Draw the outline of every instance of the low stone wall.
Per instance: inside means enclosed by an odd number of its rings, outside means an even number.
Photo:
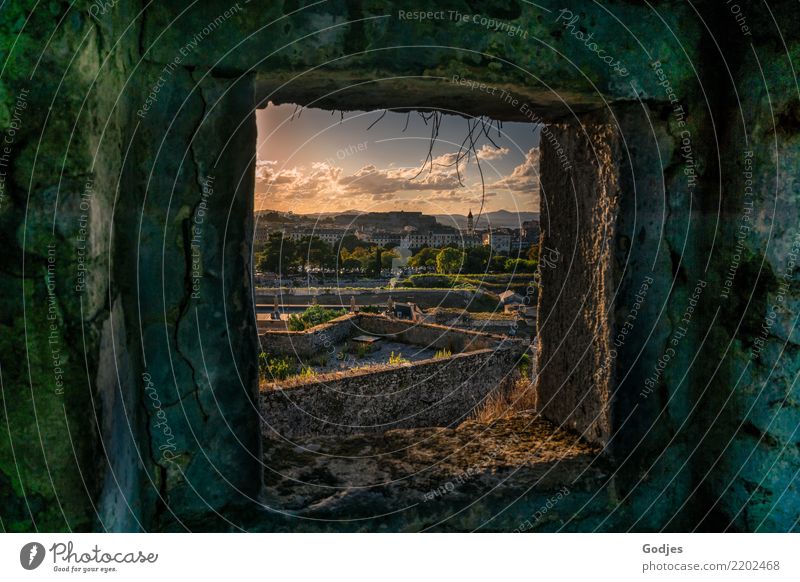
[[[494,390],[502,387],[511,378],[524,348],[520,342],[509,342],[501,347],[457,355],[444,359],[435,359],[372,370],[356,370],[327,377],[316,378],[307,383],[286,387],[269,387],[261,391],[262,432],[266,436],[291,438],[303,435],[341,435],[382,432],[390,429],[456,425],[467,417]]]
[[[432,349],[448,349],[453,353],[496,348],[506,339],[501,336],[461,329],[443,325],[424,323],[416,323],[405,320],[391,319],[377,315],[362,314],[355,323],[361,331],[381,337],[392,337],[404,343],[428,347]]]
[[[380,315],[366,314],[347,314],[323,324],[304,331],[290,331],[283,329],[264,329],[260,336],[261,350],[276,355],[287,355],[300,358],[312,357],[353,336],[363,333],[394,339],[403,343],[435,349],[447,349],[454,353],[467,352],[495,348],[507,340],[502,336],[455,328],[442,325],[409,322],[405,320],[391,319]]]
[[[354,320],[360,316],[349,314],[332,320],[329,322],[304,331],[274,330],[267,330],[259,336],[262,351],[276,355],[288,355],[300,358],[307,358],[312,357],[327,349],[332,345],[336,345],[351,336],[354,329]]]
[[[265,320],[259,319],[257,322],[257,326],[259,333],[269,332],[276,331],[288,331],[287,326],[287,320],[275,320],[269,319]]]

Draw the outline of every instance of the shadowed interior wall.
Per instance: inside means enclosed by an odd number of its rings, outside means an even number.
[[[160,66],[145,64],[137,72],[141,103],[148,103],[133,142],[133,161],[128,168],[128,196],[121,206],[120,216],[133,218],[130,224],[120,225],[117,253],[119,268],[117,275],[124,293],[131,352],[138,369],[135,380],[143,389],[142,405],[149,435],[146,464],[148,487],[142,492],[157,511],[150,520],[200,523],[207,512],[221,511],[233,501],[259,494],[260,476],[257,414],[254,407],[257,369],[255,320],[250,301],[250,261],[254,182],[255,115],[253,77],[221,78],[208,70],[188,71],[182,67],[168,73]],[[148,101],[148,92],[162,75],[170,75],[170,90]]]
[[[615,126],[589,119],[581,125],[548,125],[547,132],[554,137],[541,140],[541,212],[540,289],[538,306],[537,333],[538,340],[536,392],[537,408],[557,424],[576,431],[592,443],[606,444],[611,435],[610,395],[613,389],[612,325],[608,318],[614,307],[613,254],[620,197],[618,172],[620,157]],[[559,149],[565,150],[570,168],[566,169]]]
[[[244,500],[251,514],[263,509],[251,499],[259,488],[258,416],[254,405],[256,332],[248,278],[255,105],[266,99],[346,108],[463,103],[465,113],[521,120],[520,111],[452,82],[453,74],[507,87],[558,127],[575,121],[565,102],[581,115],[609,104],[654,111],[646,120],[618,117],[621,136],[633,129],[650,148],[621,148],[614,264],[592,265],[603,286],[579,290],[600,304],[616,283],[611,333],[600,320],[576,312],[584,342],[590,329],[603,333],[575,370],[588,386],[570,388],[599,401],[606,372],[588,373],[635,304],[650,263],[675,286],[656,278],[645,309],[667,300],[667,309],[648,313],[657,339],[640,358],[629,339],[615,364],[610,416],[592,429],[597,437],[607,434],[627,472],[618,502],[603,529],[683,528],[707,514],[736,529],[796,530],[796,478],[800,460],[795,382],[800,360],[795,320],[800,297],[797,268],[788,263],[797,233],[798,99],[794,65],[786,56],[798,54],[798,19],[773,20],[767,10],[750,13],[760,32],[720,64],[694,10],[705,16],[729,50],[739,32],[733,19],[719,18],[718,2],[577,2],[571,8],[631,65],[630,78],[620,79],[553,20],[562,4],[547,0],[534,4],[489,2],[481,9],[525,28],[529,39],[490,35],[481,27],[402,22],[393,3],[334,1],[292,12],[284,2],[252,0],[203,37],[199,47],[180,51],[232,4],[218,0],[190,4],[123,2],[96,18],[85,3],[20,1],[6,4],[0,26],[4,70],[0,95],[0,127],[14,138],[0,204],[4,255],[0,278],[0,342],[3,425],[9,436],[0,440],[0,509],[6,530],[229,528],[240,516],[227,503]],[[709,275],[703,298],[718,297],[734,262],[736,290],[719,306],[705,304],[696,322],[710,322],[706,336],[694,325],[646,398],[637,395],[675,333],[698,281]],[[198,248],[202,273],[198,298],[194,294],[192,222],[198,215],[206,181],[214,177],[208,217]],[[657,58],[686,111],[688,127],[680,128],[673,112],[657,107],[668,100],[651,64]],[[643,241],[667,240],[633,270],[625,269],[625,245],[637,241],[644,223]],[[681,132],[689,130],[700,187],[688,188]],[[755,188],[745,191],[745,151],[752,149]],[[613,209],[593,191],[588,200],[565,208]],[[162,74],[166,80],[146,115],[137,115]],[[747,207],[754,215],[739,251],[737,234]],[[540,324],[544,348],[558,356],[542,313]],[[793,2],[772,2],[775,14],[795,14]],[[84,214],[90,237],[87,252],[78,239]],[[581,251],[588,258],[602,248],[592,236]],[[370,81],[362,90],[335,92],[352,81]],[[411,44],[463,47],[408,51]],[[84,266],[87,284],[76,294],[75,281]],[[575,147],[588,138],[560,132]],[[53,365],[52,341],[60,348],[59,366]],[[470,12],[466,1],[441,5]],[[93,192],[89,212],[80,207],[87,192]],[[408,2],[407,9],[430,9],[423,2]],[[622,32],[608,10],[631,28]]]

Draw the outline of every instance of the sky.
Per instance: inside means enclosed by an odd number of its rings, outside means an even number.
[[[352,210],[371,212],[395,210],[420,211],[426,214],[477,214],[481,205],[482,193],[480,174],[473,159],[468,165],[465,157],[460,163],[461,184],[454,163],[460,145],[467,135],[467,118],[451,115],[442,116],[438,137],[432,152],[433,168],[429,162],[419,174],[429,152],[432,121],[425,122],[417,113],[386,112],[382,118],[383,111],[341,113],[315,109],[299,109],[294,105],[271,105],[257,112],[258,136],[258,155],[256,164],[256,209],[270,209],[303,214]],[[537,212],[539,205],[538,148],[540,125],[504,122],[498,138],[497,126],[489,132],[494,145],[484,135],[476,142],[485,184],[484,212],[503,210],[515,212]]]

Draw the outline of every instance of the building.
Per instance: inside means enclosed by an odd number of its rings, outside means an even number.
[[[483,244],[490,247],[494,253],[501,254],[509,254],[511,250],[512,234],[508,229],[499,229],[497,230],[490,230],[483,233]]]
[[[480,238],[473,236],[468,236],[455,229],[444,229],[447,227],[443,227],[438,229],[425,232],[416,232],[410,233],[404,236],[401,242],[401,246],[413,249],[418,249],[424,247],[440,248],[448,246],[459,248],[469,248],[481,245]]]
[[[520,234],[520,238],[531,244],[538,244],[540,237],[540,224],[538,220],[532,220],[530,221],[526,221],[522,223],[522,228]]]
[[[391,245],[396,246],[401,244],[402,238],[402,234],[383,231],[370,231],[360,230],[356,232],[356,237],[360,240],[367,243],[382,246],[386,246]]]

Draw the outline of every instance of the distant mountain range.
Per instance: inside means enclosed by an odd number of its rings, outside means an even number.
[[[475,212],[476,228],[485,228],[488,224],[495,228],[519,228],[523,222],[532,220],[539,221],[539,212],[517,212],[505,210],[497,210],[499,211],[485,212],[478,218]],[[445,214],[434,215],[440,224],[450,226],[465,227],[467,223],[467,216],[456,214],[449,215]],[[349,210],[315,213],[295,216],[310,216],[322,218],[334,217],[340,215],[356,215],[362,213],[360,211],[354,209]],[[265,209],[257,212],[273,212]],[[283,211],[279,214],[286,214]]]

